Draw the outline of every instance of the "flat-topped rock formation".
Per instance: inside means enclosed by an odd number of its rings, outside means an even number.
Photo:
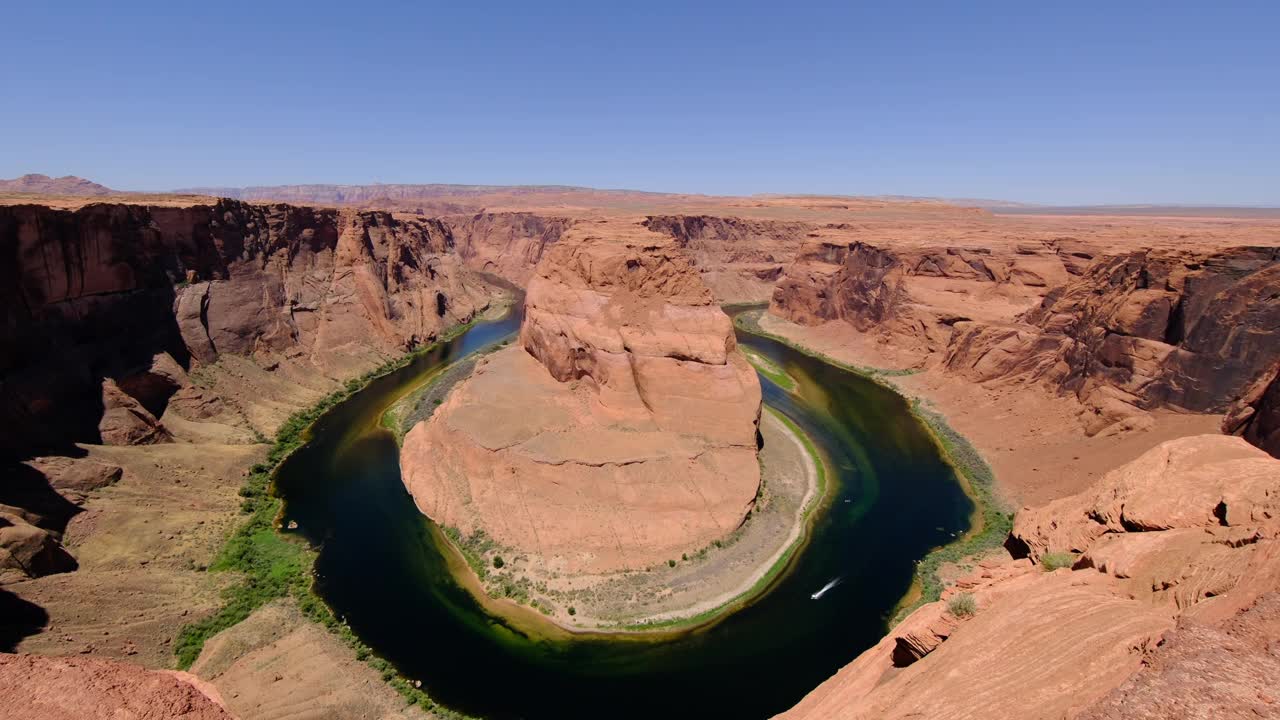
[[[1280,462],[1238,439],[1224,436],[1196,436],[1168,442],[1112,472],[1087,491],[1019,514],[1009,544],[1022,559],[987,561],[946,591],[942,600],[918,608],[883,639],[780,718],[844,720],[908,718],[1080,718],[1161,717],[1249,718],[1276,716],[1275,678],[1280,667],[1273,649],[1280,636],[1275,614],[1280,596]],[[1074,568],[1046,572],[1041,564],[1048,553],[1073,552]],[[966,612],[950,602],[962,594],[972,599],[973,612]]]
[[[576,229],[546,253],[529,285],[519,344],[487,356],[434,414],[407,434],[401,458],[404,481],[423,513],[468,535],[482,529],[499,543],[539,556],[555,569],[605,571],[650,566],[702,548],[738,527],[752,507],[761,481],[756,455],[761,393],[755,372],[737,350],[732,328],[687,258],[670,241],[643,231],[623,238],[595,236]]]

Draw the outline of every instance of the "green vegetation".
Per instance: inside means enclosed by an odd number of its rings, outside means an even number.
[[[924,423],[939,446],[945,459],[953,466],[975,504],[975,516],[979,527],[955,542],[932,551],[917,566],[916,578],[920,588],[920,597],[916,602],[900,609],[894,621],[899,622],[920,605],[938,600],[944,587],[937,570],[943,565],[986,552],[1000,546],[1012,528],[1012,513],[1008,512],[995,491],[994,473],[973,445],[950,426],[942,415],[924,407],[916,398],[912,403],[912,412]]]
[[[759,373],[767,378],[784,390],[790,392],[796,388],[796,382],[784,369],[765,356],[749,348],[743,348],[744,355],[748,361]]]
[[[1072,568],[1076,561],[1076,556],[1069,552],[1050,552],[1041,557],[1040,562],[1042,569],[1046,572],[1050,572],[1062,568]]]
[[[975,599],[970,593],[962,593],[954,596],[948,601],[948,609],[951,614],[958,618],[965,618],[973,616],[976,612],[977,608]]]
[[[246,518],[226,542],[208,572],[237,572],[240,578],[223,592],[223,605],[213,615],[183,627],[174,646],[179,668],[188,669],[196,661],[208,639],[246,619],[253,611],[273,600],[291,597],[305,617],[327,628],[352,649],[357,659],[369,664],[410,704],[416,704],[444,719],[462,719],[468,717],[439,706],[417,684],[399,675],[388,661],[376,656],[314,592],[312,580],[315,552],[300,540],[280,533],[275,525],[284,503],[271,492],[272,477],[291,453],[305,443],[310,426],[330,410],[379,377],[404,367],[419,355],[457,337],[472,325],[468,323],[449,330],[434,344],[390,361],[349,381],[311,407],[295,413],[281,425],[265,462],[253,465],[239,494],[242,498],[241,512]]]
[[[500,556],[495,556],[493,559],[493,565],[495,569],[500,569],[505,565],[503,558]]]
[[[955,542],[931,551],[917,566],[916,582],[920,592],[916,601],[901,608],[892,622],[899,622],[919,606],[939,599],[944,585],[937,571],[943,565],[986,552],[1000,546],[1012,528],[1012,515],[996,494],[994,475],[990,467],[969,441],[950,426],[942,415],[925,407],[918,398],[911,401],[911,411],[927,428],[947,461],[953,467],[975,505],[976,529]],[[735,325],[744,331],[772,339],[836,367],[865,376],[897,391],[897,387],[884,378],[914,374],[915,370],[889,370],[851,365],[799,345],[792,341],[764,330],[758,322],[764,308],[739,312],[734,318]]]

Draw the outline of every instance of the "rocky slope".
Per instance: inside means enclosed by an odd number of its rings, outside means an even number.
[[[1280,707],[1273,682],[1279,665],[1272,649],[1280,639],[1275,613],[1280,592],[1280,463],[1235,437],[1197,436],[1168,442],[1107,475],[1088,491],[1019,514],[1008,544],[1017,559],[988,561],[946,591],[943,600],[919,608],[865,653],[780,718],[947,718],[1276,717]],[[1049,553],[1073,552],[1074,568],[1046,572],[1042,564]],[[960,597],[973,601],[973,611],[966,611]]]
[[[1010,323],[958,323],[945,362],[950,371],[979,382],[1043,382],[1078,398],[1085,406],[1089,434],[1149,424],[1145,411],[1165,405],[1195,411],[1221,411],[1280,355],[1280,249],[1244,247],[1215,252],[1139,251],[1101,259],[1083,276],[1048,293],[1041,305]]]
[[[1029,242],[993,250],[984,246],[914,245],[899,248],[850,237],[851,227],[827,226],[803,246],[779,280],[771,296],[770,313],[800,324],[813,325],[842,319],[873,340],[896,351],[902,364],[919,365],[946,348],[954,325],[971,320],[997,321],[1010,318],[1038,303],[1049,289],[1064,282],[1093,251],[1074,247],[1069,250],[1058,244]]]
[[[760,482],[756,452],[761,396],[757,376],[737,350],[731,326],[687,258],[670,241],[637,229],[632,236],[602,236],[576,229],[546,253],[529,285],[519,345],[488,356],[430,418],[407,434],[401,458],[404,481],[425,515],[469,534],[481,529],[500,543],[543,558],[551,567],[573,571],[605,571],[649,566],[701,548],[738,527],[753,504]]]
[[[1154,249],[1107,255],[1100,248],[1076,242],[1021,243],[1005,250],[976,247],[891,247],[860,241],[820,240],[806,245],[778,282],[769,312],[805,326],[840,320],[856,329],[902,365],[938,365],[963,379],[991,385],[1037,383],[1080,400],[1087,435],[1147,427],[1151,421],[1145,411],[1165,406],[1201,412],[1222,410],[1280,355],[1280,248],[1247,246],[1205,251]]]
[[[767,300],[785,265],[791,262],[805,237],[814,227],[809,223],[762,220],[704,215],[653,215],[646,218],[643,224],[652,231],[670,235],[696,262],[706,283],[720,302],[757,302]]]
[[[118,479],[121,471],[56,456],[84,456],[74,443],[131,445],[186,441],[252,442],[256,434],[273,433],[274,425],[194,381],[191,372],[206,372],[224,357],[248,357],[254,366],[237,371],[245,385],[250,375],[274,374],[314,385],[352,377],[468,318],[487,304],[490,290],[454,253],[448,230],[437,221],[396,218],[386,213],[327,210],[223,201],[215,205],[164,207],[124,204],[92,204],[71,212],[33,205],[0,206],[0,385],[0,456],[11,479],[0,486],[0,572],[38,575],[74,568],[74,562],[57,543],[83,497],[73,494]],[[18,465],[17,461],[42,454],[54,457]]]
[[[194,676],[187,673],[148,670],[128,663],[85,658],[59,658],[38,656],[0,654],[0,708],[16,711],[26,720],[82,720],[86,718],[110,718],[114,720],[235,720],[225,709],[217,691]]]
[[[1238,435],[1280,459],[1280,359],[1269,368],[1260,374],[1229,410],[1223,421],[1223,433]]]

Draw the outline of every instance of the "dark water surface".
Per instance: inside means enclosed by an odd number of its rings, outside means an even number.
[[[311,441],[288,460],[277,477],[277,491],[286,499],[286,514],[320,550],[316,566],[318,592],[366,643],[446,706],[487,718],[766,718],[789,707],[884,635],[887,616],[910,586],[915,560],[967,528],[972,505],[903,398],[883,387],[767,339],[739,332],[739,341],[771,359],[799,381],[795,393],[786,393],[762,377],[766,402],[794,420],[825,453],[835,476],[831,500],[815,517],[812,541],[769,593],[716,625],[660,641],[599,639],[555,640],[528,636],[487,611],[455,583],[428,527],[400,482],[397,443],[378,421],[386,408],[433,369],[510,335],[519,326],[518,312],[502,320],[479,325],[399,371],[378,380],[317,422]],[[816,601],[809,596],[837,577],[843,581]]]

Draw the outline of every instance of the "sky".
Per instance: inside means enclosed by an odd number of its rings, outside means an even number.
[[[999,199],[1054,204],[1151,203],[1280,205],[1280,2],[839,2],[536,2],[146,2],[13,3],[0,24],[0,178],[35,172],[79,175],[119,189],[319,183],[428,182],[483,184],[556,184],[718,194],[782,193],[883,194]]]

